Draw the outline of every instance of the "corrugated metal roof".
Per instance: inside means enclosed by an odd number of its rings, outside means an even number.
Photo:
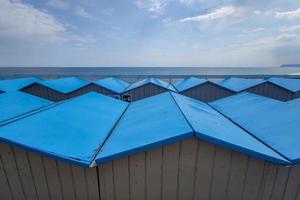
[[[178,141],[182,139],[193,137],[193,131],[185,119],[169,92],[157,95],[132,103],[127,110],[120,122],[116,127],[96,158],[96,162],[99,163],[142,151],[151,148],[172,142]]]
[[[300,163],[300,144],[299,146],[300,138],[299,130],[300,120],[300,107],[294,103],[285,103],[248,93],[244,93],[236,96],[228,97],[212,103],[210,104],[231,119],[266,144],[294,163]]]
[[[174,87],[176,88],[178,92],[181,92],[197,86],[205,83],[209,81],[206,79],[202,79],[194,77],[190,77],[177,81],[178,82],[174,83]]]
[[[145,79],[134,83],[129,86],[125,89],[125,92],[142,86],[151,83],[149,84],[153,84],[166,89],[172,91],[176,92],[176,90],[173,85],[161,80],[156,78],[151,77],[146,79]]]
[[[128,103],[96,93],[92,92],[65,102],[38,113],[18,120],[13,123],[0,127],[0,139],[39,152],[44,153],[50,156],[85,166],[90,166],[98,150],[126,108]]]
[[[37,109],[51,104],[52,102],[41,98],[24,93],[16,91],[11,91],[13,92],[3,93],[5,94],[0,94],[0,124],[7,120],[14,118],[18,116],[29,112]]]
[[[41,82],[42,80],[35,77],[28,77],[24,78],[12,79],[4,80],[0,80],[0,90],[5,92],[16,91],[29,85],[36,82]]]
[[[222,80],[218,84],[221,86],[228,89],[236,92],[240,92],[247,89],[265,82],[265,80],[261,79],[250,79],[240,78],[233,77]]]
[[[293,79],[285,78],[271,77],[273,78],[268,78],[267,81],[268,81],[279,86],[284,88],[290,91],[295,92],[300,91],[300,79]]]
[[[176,101],[189,122],[195,131],[195,135],[201,139],[205,140],[209,142],[229,148],[250,155],[274,162],[284,164],[289,164],[290,162],[274,151],[270,148],[265,145],[229,120],[207,104],[191,98],[180,95],[174,93],[173,95]]]
[[[109,77],[93,82],[96,84],[107,89],[117,93],[120,94],[130,85],[129,83],[117,78],[113,77]]]
[[[90,83],[89,82],[78,78],[76,77],[69,77],[65,78],[59,79],[48,80],[40,82],[38,83],[40,84],[60,92],[63,93],[69,93],[82,87],[83,87]]]

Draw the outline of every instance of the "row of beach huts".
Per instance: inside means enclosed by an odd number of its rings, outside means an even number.
[[[225,79],[217,83],[209,80],[192,77],[170,83],[152,77],[131,84],[112,76],[98,81],[87,81],[74,77],[50,80],[29,77],[17,79],[0,80],[0,167],[0,199],[34,199],[121,200],[160,199],[164,200],[175,199],[183,200],[254,199],[272,199],[300,200],[300,100],[300,80],[284,78],[252,79],[232,78]]]
[[[217,83],[203,78],[190,77],[171,83],[152,77],[132,83],[130,83],[114,77],[110,77],[95,81],[88,81],[75,77],[71,77],[49,80],[44,80],[34,77],[27,78],[4,80],[0,81],[0,91],[4,92],[7,91],[18,90],[56,102],[64,100],[84,94],[93,91],[130,102],[145,98],[157,94],[168,91],[176,92],[192,98],[194,98],[204,102],[209,102],[242,92],[248,92],[282,101],[288,101],[300,97],[300,80],[295,79],[272,77],[264,79],[254,79],[238,78],[234,77],[225,79]]]

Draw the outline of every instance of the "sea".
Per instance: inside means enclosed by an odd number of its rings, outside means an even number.
[[[264,78],[274,76],[300,78],[300,67],[288,66],[282,67],[0,67],[0,79],[6,79],[30,76],[37,76],[46,79],[50,79],[71,76],[76,76],[85,79],[94,80],[109,76],[112,76],[125,79],[142,79],[151,76],[164,79],[178,79],[190,76],[195,76],[200,78],[219,79],[235,76],[235,77],[256,78]]]

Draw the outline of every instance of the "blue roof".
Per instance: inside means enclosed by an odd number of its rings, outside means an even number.
[[[36,82],[41,82],[41,80],[35,77],[25,77],[27,78],[10,79],[4,80],[0,80],[0,90],[5,92],[16,91],[29,85]]]
[[[263,97],[247,93],[245,93],[236,97],[228,97],[211,103],[214,107],[245,129],[250,133],[294,163],[300,163],[300,136],[299,132],[300,128],[300,108],[299,103],[291,103],[279,102]]]
[[[167,92],[137,101],[131,104],[122,118],[99,153],[95,161],[99,163],[136,153],[140,151],[144,151],[150,148],[187,138],[191,138],[193,135],[193,131],[185,119],[177,105],[169,92]]]
[[[1,127],[0,128],[0,139],[39,152],[44,153],[50,156],[78,164],[84,166],[90,166],[92,163],[99,149],[128,105],[128,103],[96,93],[92,92],[62,103],[50,108]]]
[[[86,81],[78,78],[76,77],[68,77],[66,78],[56,79],[52,80],[48,80],[38,83],[40,84],[55,90],[60,92],[63,93],[69,93],[80,88],[85,86],[89,84],[90,83]]]
[[[146,79],[145,79],[134,83],[127,87],[125,91],[128,91],[142,86],[151,83],[149,84],[153,84],[155,85],[166,89],[172,91],[176,92],[176,90],[173,85],[161,80],[156,78],[151,77]]]
[[[268,78],[267,81],[268,81],[279,86],[284,88],[290,91],[295,92],[300,91],[300,79],[295,79],[283,78],[271,77],[273,78]]]
[[[6,121],[19,116],[21,115],[40,108],[51,104],[52,102],[47,100],[18,91],[13,91],[15,92],[10,92],[2,94],[0,94],[0,124]]]
[[[202,79],[194,77],[189,77],[184,79],[183,79],[175,83],[174,82],[174,87],[176,88],[178,92],[181,92],[189,89],[200,85],[205,83],[209,81],[206,79]]]
[[[226,147],[231,149],[237,151],[253,156],[263,159],[278,163],[285,164],[290,164],[290,162],[280,155],[264,144],[233,123],[228,119],[207,104],[194,99],[177,94],[174,93],[173,95],[175,99],[188,121],[195,131],[195,135],[201,139],[208,141],[212,143]]]
[[[238,78],[233,77],[225,79],[218,83],[221,86],[228,89],[236,92],[240,92],[247,89],[255,86],[265,82],[265,80],[261,79],[252,79]]]
[[[130,84],[120,79],[112,77],[108,77],[94,82],[96,84],[107,89],[117,93],[120,94],[127,88]]]

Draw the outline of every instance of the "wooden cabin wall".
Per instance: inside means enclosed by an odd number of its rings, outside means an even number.
[[[142,200],[156,199],[167,200],[179,199],[186,200],[221,200],[225,199],[232,200],[237,200],[246,199],[253,200],[257,199],[270,200],[284,199],[289,200],[300,199],[300,166],[296,165],[291,167],[282,166],[258,159],[195,139],[191,139],[168,145],[145,152],[109,162],[98,166],[101,196],[103,200],[137,199]]]
[[[24,200],[22,199],[33,200],[37,199],[44,200],[60,200],[64,199],[69,200],[69,199],[86,200],[84,199],[93,200],[100,200],[99,191],[97,169],[96,167],[92,168],[85,168],[75,165],[70,164],[21,149],[4,143],[0,143],[0,153],[1,157],[0,162],[0,199],[7,200],[13,199],[14,200]]]
[[[91,83],[68,94],[68,98],[71,98],[79,96],[85,94],[89,92],[95,92],[109,96],[114,97],[118,96],[120,99],[120,95],[116,93],[101,86]]]
[[[153,84],[147,84],[140,87],[136,88],[124,93],[124,95],[130,95],[131,97],[131,101],[135,101],[148,97],[152,96],[168,91],[168,90],[161,87],[157,86]]]
[[[300,199],[300,165],[289,167],[274,164],[236,152],[193,138],[172,144],[105,163],[92,168],[85,168],[73,165],[2,143],[0,143],[0,199],[77,199],[104,200],[135,199],[144,200],[158,199],[165,200],[172,199],[186,200],[193,199],[206,200],[225,199],[234,200],[247,199],[251,200],[256,199],[281,199],[292,200]]]
[[[180,94],[205,102],[209,102],[223,98],[235,94],[235,93],[223,88],[211,83],[205,83],[203,84],[184,91],[182,92],[180,92]]]
[[[293,93],[287,90],[275,85],[271,83],[266,82],[250,88],[245,91],[250,92],[259,95],[271,98],[282,101],[287,101],[293,99]]]
[[[56,102],[64,100],[68,98],[67,95],[52,89],[38,84],[34,84],[32,85],[31,85],[22,89],[21,91],[22,91],[29,94],[36,96]]]

